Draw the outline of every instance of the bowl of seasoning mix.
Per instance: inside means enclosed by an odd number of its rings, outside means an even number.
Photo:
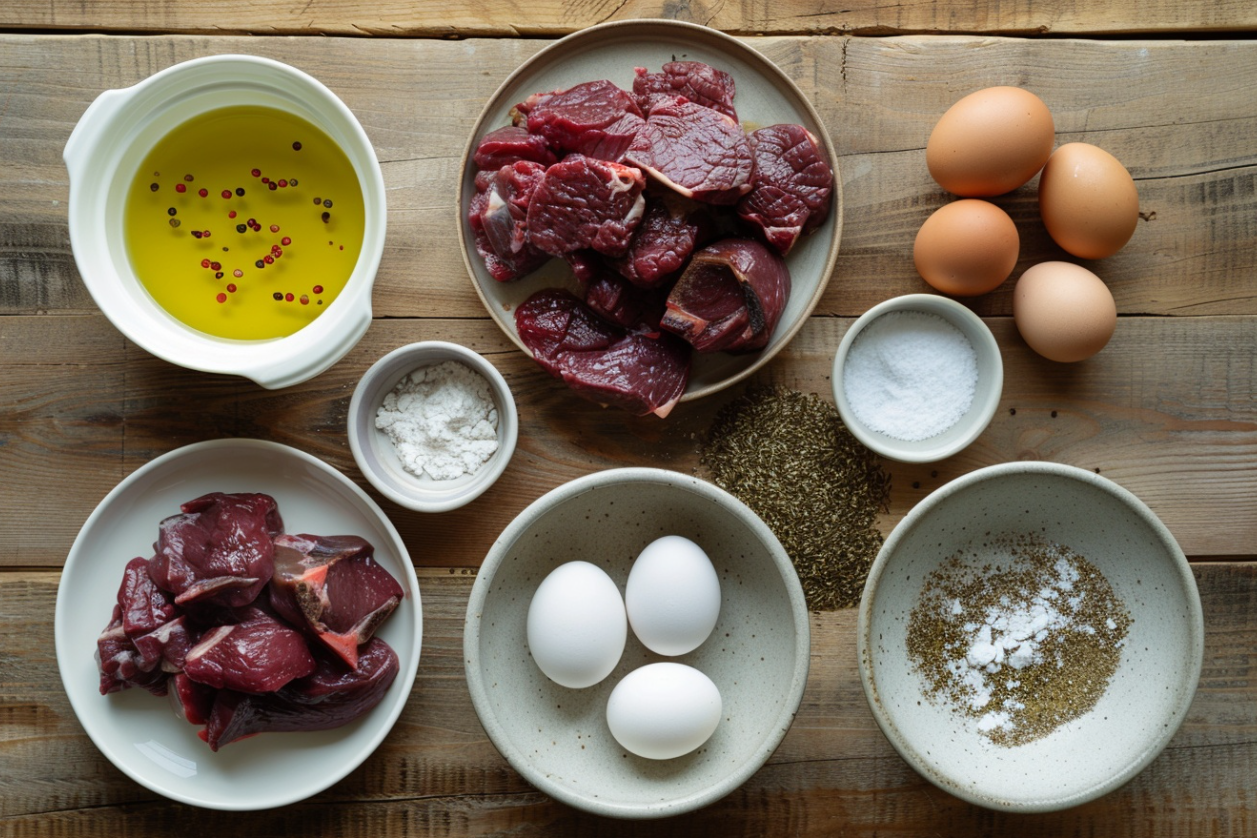
[[[514,399],[502,374],[484,357],[460,344],[428,340],[400,347],[383,356],[363,375],[352,396],[348,414],[348,438],[353,456],[364,476],[384,496],[406,508],[424,512],[444,512],[463,506],[480,496],[502,475],[514,451],[518,434],[518,419]]]
[[[845,425],[865,446],[890,459],[914,463],[934,462],[956,454],[975,440],[990,423],[1002,394],[1003,368],[999,347],[989,328],[971,310],[950,298],[929,294],[915,294],[896,297],[874,306],[857,319],[841,340],[833,364],[832,384],[836,405]]]
[[[861,680],[874,717],[893,746],[918,772],[941,789],[976,804],[1005,811],[1044,812],[1080,805],[1120,787],[1153,761],[1177,731],[1194,696],[1202,665],[1204,632],[1201,605],[1194,577],[1174,537],[1142,501],[1111,480],[1069,465],[1019,461],[983,468],[950,482],[921,501],[891,532],[872,567],[859,611],[858,642]]]

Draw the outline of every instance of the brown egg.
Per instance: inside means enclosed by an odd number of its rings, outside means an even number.
[[[1004,194],[1025,184],[1044,166],[1051,153],[1054,140],[1054,125],[1050,111],[1035,94],[1017,87],[992,87],[972,93],[959,100],[943,114],[930,135],[926,150],[926,161],[931,175],[945,190],[961,196],[986,197]]]
[[[1069,253],[1084,259],[1101,259],[1115,254],[1129,241],[1137,226],[1139,214],[1139,198],[1133,179],[1123,165],[1107,151],[1086,143],[1069,143],[1058,148],[1048,161],[1039,182],[1038,193],[1042,219],[1053,240]]]
[[[1019,236],[1014,222],[1004,211],[990,202],[974,199],[963,199],[942,206],[927,219],[916,236],[913,254],[917,271],[930,285],[942,293],[959,296],[974,296],[986,293],[996,288],[1011,274],[1019,256]]]
[[[1013,305],[1014,321],[1024,340],[1035,352],[1053,361],[1074,362],[1090,357],[1102,349],[1114,333],[1117,317],[1115,302],[1105,283],[1096,274],[1078,265],[1057,260],[1038,264],[1026,270],[1018,280],[1014,290]]]

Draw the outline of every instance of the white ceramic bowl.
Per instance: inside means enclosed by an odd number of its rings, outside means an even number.
[[[560,801],[591,813],[620,818],[659,818],[700,808],[734,791],[767,761],[791,725],[807,679],[810,648],[808,614],[801,586],[787,553],[766,525],[741,502],[717,487],[691,476],[658,469],[634,468],[604,471],[579,478],[544,495],[523,511],[495,541],[474,581],[463,634],[466,674],[473,705],[491,740],[515,770],[538,789]],[[667,659],[648,651],[630,631],[624,654],[614,672],[600,684],[581,690],[566,689],[549,680],[533,662],[526,640],[526,616],[534,592],[551,570],[568,561],[585,559],[606,571],[622,592],[633,560],[648,543],[665,534],[683,535],[701,545],[720,576],[722,602],[718,621],[710,637],[692,653]],[[723,716],[712,737],[698,750],[676,759],[656,761],[635,756],[616,743],[606,723],[607,697],[624,676],[644,664],[666,660],[689,664],[710,677],[722,695]]]
[[[873,714],[892,745],[922,776],[944,790],[978,805],[1007,811],[1040,812],[1068,808],[1099,797],[1129,781],[1160,753],[1183,721],[1196,689],[1202,665],[1204,631],[1201,604],[1192,571],[1173,537],[1150,509],[1131,493],[1106,478],[1072,466],[1040,462],[1019,462],[986,467],[950,482],[921,501],[889,535],[870,572],[859,612],[858,638],[861,679]],[[996,745],[977,729],[976,722],[926,694],[924,676],[913,666],[906,648],[910,613],[920,600],[926,578],[948,557],[966,550],[966,564],[1000,563],[1004,551],[987,545],[995,536],[1023,534],[1060,544],[1087,558],[1104,576],[1132,618],[1117,668],[1094,709],[1038,739],[1015,747]]]
[[[270,441],[226,439],[193,444],[157,457],[122,480],[88,517],[68,554],[58,588],[54,624],[57,663],[70,704],[88,736],[112,763],[141,785],[174,800],[206,808],[241,811],[271,808],[296,802],[328,788],[359,766],[382,742],[405,707],[419,663],[422,634],[422,609],[418,582],[403,540],[377,504],[347,477],[309,454]],[[287,531],[320,534],[357,534],[373,544],[376,560],[400,582],[406,597],[377,633],[399,656],[400,671],[379,705],[344,727],[318,732],[265,733],[232,743],[213,753],[197,735],[198,728],[175,716],[167,700],[137,688],[105,696],[99,695],[99,673],[94,657],[97,637],[108,623],[125,564],[134,556],[150,556],[160,520],[178,512],[179,504],[211,491],[268,493],[275,498]]]
[[[837,408],[845,424],[855,437],[867,447],[885,457],[903,462],[920,463],[937,461],[956,454],[974,441],[985,429],[993,417],[1002,393],[1003,367],[999,347],[989,328],[969,309],[952,299],[932,294],[911,294],[890,299],[871,308],[855,321],[840,342],[833,364],[831,380]],[[961,331],[976,352],[978,376],[974,398],[967,412],[946,431],[927,439],[912,442],[897,439],[870,427],[856,416],[847,397],[844,379],[845,365],[852,345],[862,331],[878,318],[889,313],[908,311],[937,315]]]
[[[348,438],[354,458],[367,480],[386,497],[406,508],[424,512],[444,512],[463,506],[481,495],[501,476],[513,454],[518,436],[518,419],[515,402],[505,379],[487,359],[468,348],[450,342],[426,341],[399,347],[378,360],[361,378],[352,397],[348,414]],[[475,473],[448,480],[436,480],[426,474],[417,476],[404,469],[391,440],[375,426],[376,415],[385,398],[409,372],[445,361],[457,361],[481,374],[490,385],[498,415],[498,450]]]
[[[386,225],[386,202],[382,174],[372,145],[354,115],[326,86],[299,70],[270,59],[241,55],[221,55],[195,59],[168,68],[127,89],[105,91],[89,106],[72,133],[63,152],[70,178],[69,227],[72,249],[85,284],[100,309],[123,334],[151,354],[190,369],[244,376],[271,390],[311,379],[343,357],[365,333],[371,321],[371,292],[383,249]],[[339,145],[354,166],[364,197],[365,230],[361,253],[346,287],[321,315],[293,335],[271,340],[249,341],[217,338],[189,328],[161,309],[136,278],[124,247],[123,222],[126,192],[146,154],[174,127],[205,111],[240,105],[264,106],[290,112],[321,128]]]

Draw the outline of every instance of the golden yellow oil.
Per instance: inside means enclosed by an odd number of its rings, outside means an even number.
[[[313,321],[341,293],[357,262],[363,244],[365,216],[362,191],[350,160],[327,134],[304,119],[274,108],[243,106],[213,110],[182,123],[161,139],[144,159],[127,194],[123,223],[127,254],[138,279],[164,311],[193,329],[218,337],[247,340],[268,339],[290,335]]]

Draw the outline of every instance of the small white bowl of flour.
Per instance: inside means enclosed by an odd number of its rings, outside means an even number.
[[[1003,369],[999,348],[992,332],[975,313],[953,299],[931,294],[913,294],[886,300],[858,318],[842,339],[835,357],[832,380],[836,405],[845,424],[863,444],[883,456],[904,462],[932,462],[954,455],[975,440],[991,421],[1002,393]]]
[[[353,395],[349,409],[348,436],[353,455],[364,476],[386,497],[411,510],[440,513],[460,507],[478,497],[502,474],[514,451],[518,432],[516,407],[508,385],[494,366],[476,352],[454,343],[429,341],[402,346],[381,358],[364,374]]]

